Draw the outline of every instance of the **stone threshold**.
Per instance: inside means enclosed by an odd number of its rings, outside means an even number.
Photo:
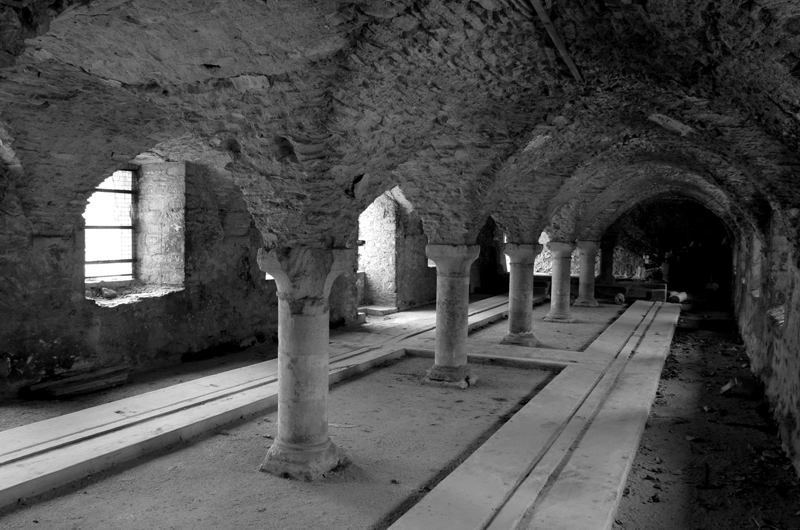
[[[358,312],[363,312],[367,315],[372,316],[384,316],[396,313],[398,312],[398,308],[394,306],[368,305],[370,306],[363,306],[358,308]]]
[[[21,499],[41,494],[117,464],[219,427],[234,420],[277,407],[277,359],[268,361],[206,377],[0,432],[0,508],[16,503]],[[435,310],[415,321],[412,331],[387,335],[371,335],[372,344],[356,347],[347,344],[337,347],[337,336],[346,337],[347,333],[331,333],[330,384],[336,383],[381,363],[405,355],[400,343],[415,336],[435,329]],[[471,304],[469,315],[470,328],[479,327],[507,316],[508,296],[497,296]]]

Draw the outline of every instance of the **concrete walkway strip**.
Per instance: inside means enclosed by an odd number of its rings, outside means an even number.
[[[491,523],[487,528],[491,530],[518,528],[527,517],[549,482],[558,472],[570,452],[580,440],[582,435],[598,413],[608,394],[616,383],[620,373],[654,319],[657,309],[652,305],[627,340],[612,363],[595,375],[595,379],[586,388],[585,398],[576,414],[569,418],[558,438],[548,449],[542,461],[524,479],[505,504],[498,511]],[[631,319],[626,319],[625,325],[629,325]]]
[[[277,405],[277,381],[273,383],[233,394],[183,411],[179,414],[161,416],[137,425],[133,428],[117,430],[70,445],[44,452],[0,468],[0,507],[15,503],[20,499],[39,494],[174,443],[231,422],[244,415],[251,414]]]
[[[571,366],[565,369],[479,448],[419,502],[392,525],[390,530],[405,530],[433,528],[458,530],[483,529],[494,522],[493,528],[512,528],[503,524],[520,520],[548,478],[554,473],[573,443],[594,415],[616,379],[617,375],[657,312],[651,303],[637,302],[602,334],[602,352],[610,356],[619,354],[616,370]],[[498,521],[496,516],[526,480],[529,480],[521,495]],[[556,442],[560,443],[552,454],[551,449]],[[531,480],[539,486],[531,486]]]
[[[277,359],[195,380],[42,421],[0,432],[0,466],[31,456],[40,452],[50,450],[101,434],[128,427],[164,415],[180,411],[251,388],[275,382],[277,375]]]
[[[625,367],[608,398],[543,500],[532,515],[528,530],[546,528],[550,530],[594,530],[610,528],[648,417],[679,315],[679,306],[675,304],[664,304],[642,342]]]

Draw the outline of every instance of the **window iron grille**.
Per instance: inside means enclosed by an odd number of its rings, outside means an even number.
[[[85,222],[85,282],[96,283],[100,281],[124,281],[133,279],[133,267],[135,259],[134,233],[135,200],[134,171],[121,170],[115,172],[98,186],[90,198],[84,216]]]

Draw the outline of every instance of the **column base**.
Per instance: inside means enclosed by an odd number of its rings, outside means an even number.
[[[276,440],[268,451],[264,461],[260,467],[262,471],[285,478],[292,478],[307,481],[312,481],[319,478],[336,467],[345,465],[350,462],[345,455],[329,439],[322,444],[311,446],[298,446],[280,443]]]
[[[573,306],[578,307],[598,307],[598,302],[594,299],[589,300],[587,299],[583,299],[577,298],[573,304]]]
[[[505,344],[532,347],[542,347],[541,342],[531,333],[509,333],[501,340],[501,344]]]
[[[544,322],[563,323],[573,323],[576,321],[569,315],[555,315],[547,314],[543,319]]]
[[[466,365],[456,367],[448,366],[443,366],[434,364],[427,372],[429,380],[455,384],[455,385],[461,388],[465,388],[476,385],[477,377],[474,376],[470,367]]]

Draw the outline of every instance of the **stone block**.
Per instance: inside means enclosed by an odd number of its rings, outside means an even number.
[[[650,297],[651,301],[658,302],[666,302],[667,297],[667,293],[666,288],[662,289],[654,289],[650,291]]]

